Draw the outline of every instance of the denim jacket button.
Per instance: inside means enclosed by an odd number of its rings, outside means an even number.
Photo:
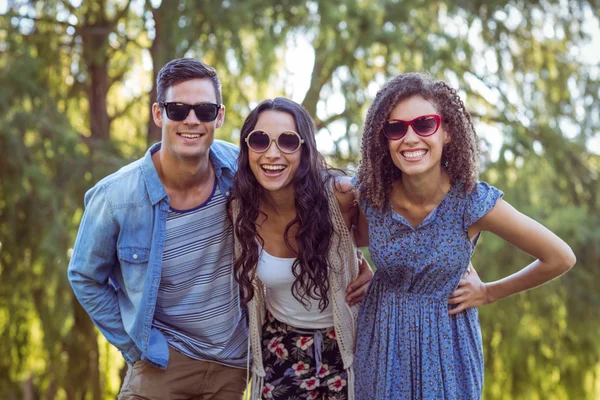
[[[138,258],[138,255],[137,254],[133,254],[133,258],[136,259]]]

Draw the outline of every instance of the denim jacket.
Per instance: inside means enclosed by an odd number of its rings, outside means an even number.
[[[143,158],[132,163],[103,179],[87,192],[84,199],[85,209],[80,225],[68,269],[68,277],[76,296],[93,321],[109,342],[119,349],[129,364],[141,359],[161,368],[167,367],[169,351],[166,339],[152,324],[160,280],[166,223],[170,200],[160,180],[152,160],[152,154],[160,149],[162,143],[157,143],[148,150]],[[220,191],[228,195],[231,188],[239,149],[234,145],[216,139],[210,149],[209,157],[213,165]]]

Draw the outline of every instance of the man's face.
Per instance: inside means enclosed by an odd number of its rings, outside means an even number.
[[[222,106],[216,117],[213,121],[206,122],[200,121],[192,108],[183,121],[176,121],[169,118],[165,109],[155,102],[153,106],[153,117],[156,124],[162,128],[162,150],[176,158],[187,161],[193,161],[208,157],[209,150],[214,140],[214,130],[223,124],[225,110]],[[216,94],[212,82],[208,79],[192,79],[174,85],[168,88],[165,94],[165,102],[174,102],[195,105],[203,103],[216,103]]]

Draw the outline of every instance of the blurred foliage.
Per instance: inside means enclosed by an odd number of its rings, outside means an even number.
[[[11,1],[0,13],[0,337],[0,399],[114,399],[124,373],[122,358],[99,334],[73,296],[65,275],[68,258],[82,212],[83,193],[100,178],[141,155],[160,136],[149,119],[149,106],[155,99],[153,81],[159,68],[174,57],[195,56],[218,68],[227,110],[226,125],[216,133],[222,139],[238,141],[240,127],[248,111],[265,97],[296,95],[296,76],[288,71],[284,57],[298,42],[309,41],[314,59],[303,104],[315,117],[321,135],[334,141],[331,163],[351,168],[358,162],[362,121],[376,90],[387,78],[403,71],[426,71],[458,88],[475,118],[485,150],[482,154],[483,178],[506,192],[505,199],[567,240],[579,259],[573,271],[546,286],[482,308],[481,319],[486,361],[485,399],[600,399],[600,295],[596,287],[600,273],[599,155],[589,150],[600,129],[600,67],[588,53],[594,52],[590,32],[598,29],[600,5],[594,0],[512,2],[451,0],[441,3],[412,0],[269,1],[103,0],[80,1]],[[484,280],[496,280],[526,265],[530,258],[492,235],[483,235],[473,261]]]

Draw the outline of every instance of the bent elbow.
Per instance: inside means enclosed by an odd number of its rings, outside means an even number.
[[[565,266],[565,272],[569,271],[576,263],[576,257],[574,253],[570,248],[569,251],[565,258],[564,262]]]
[[[568,245],[564,251],[563,251],[559,260],[556,265],[558,270],[560,271],[559,276],[567,272],[575,265],[576,261],[576,257],[574,253]]]

